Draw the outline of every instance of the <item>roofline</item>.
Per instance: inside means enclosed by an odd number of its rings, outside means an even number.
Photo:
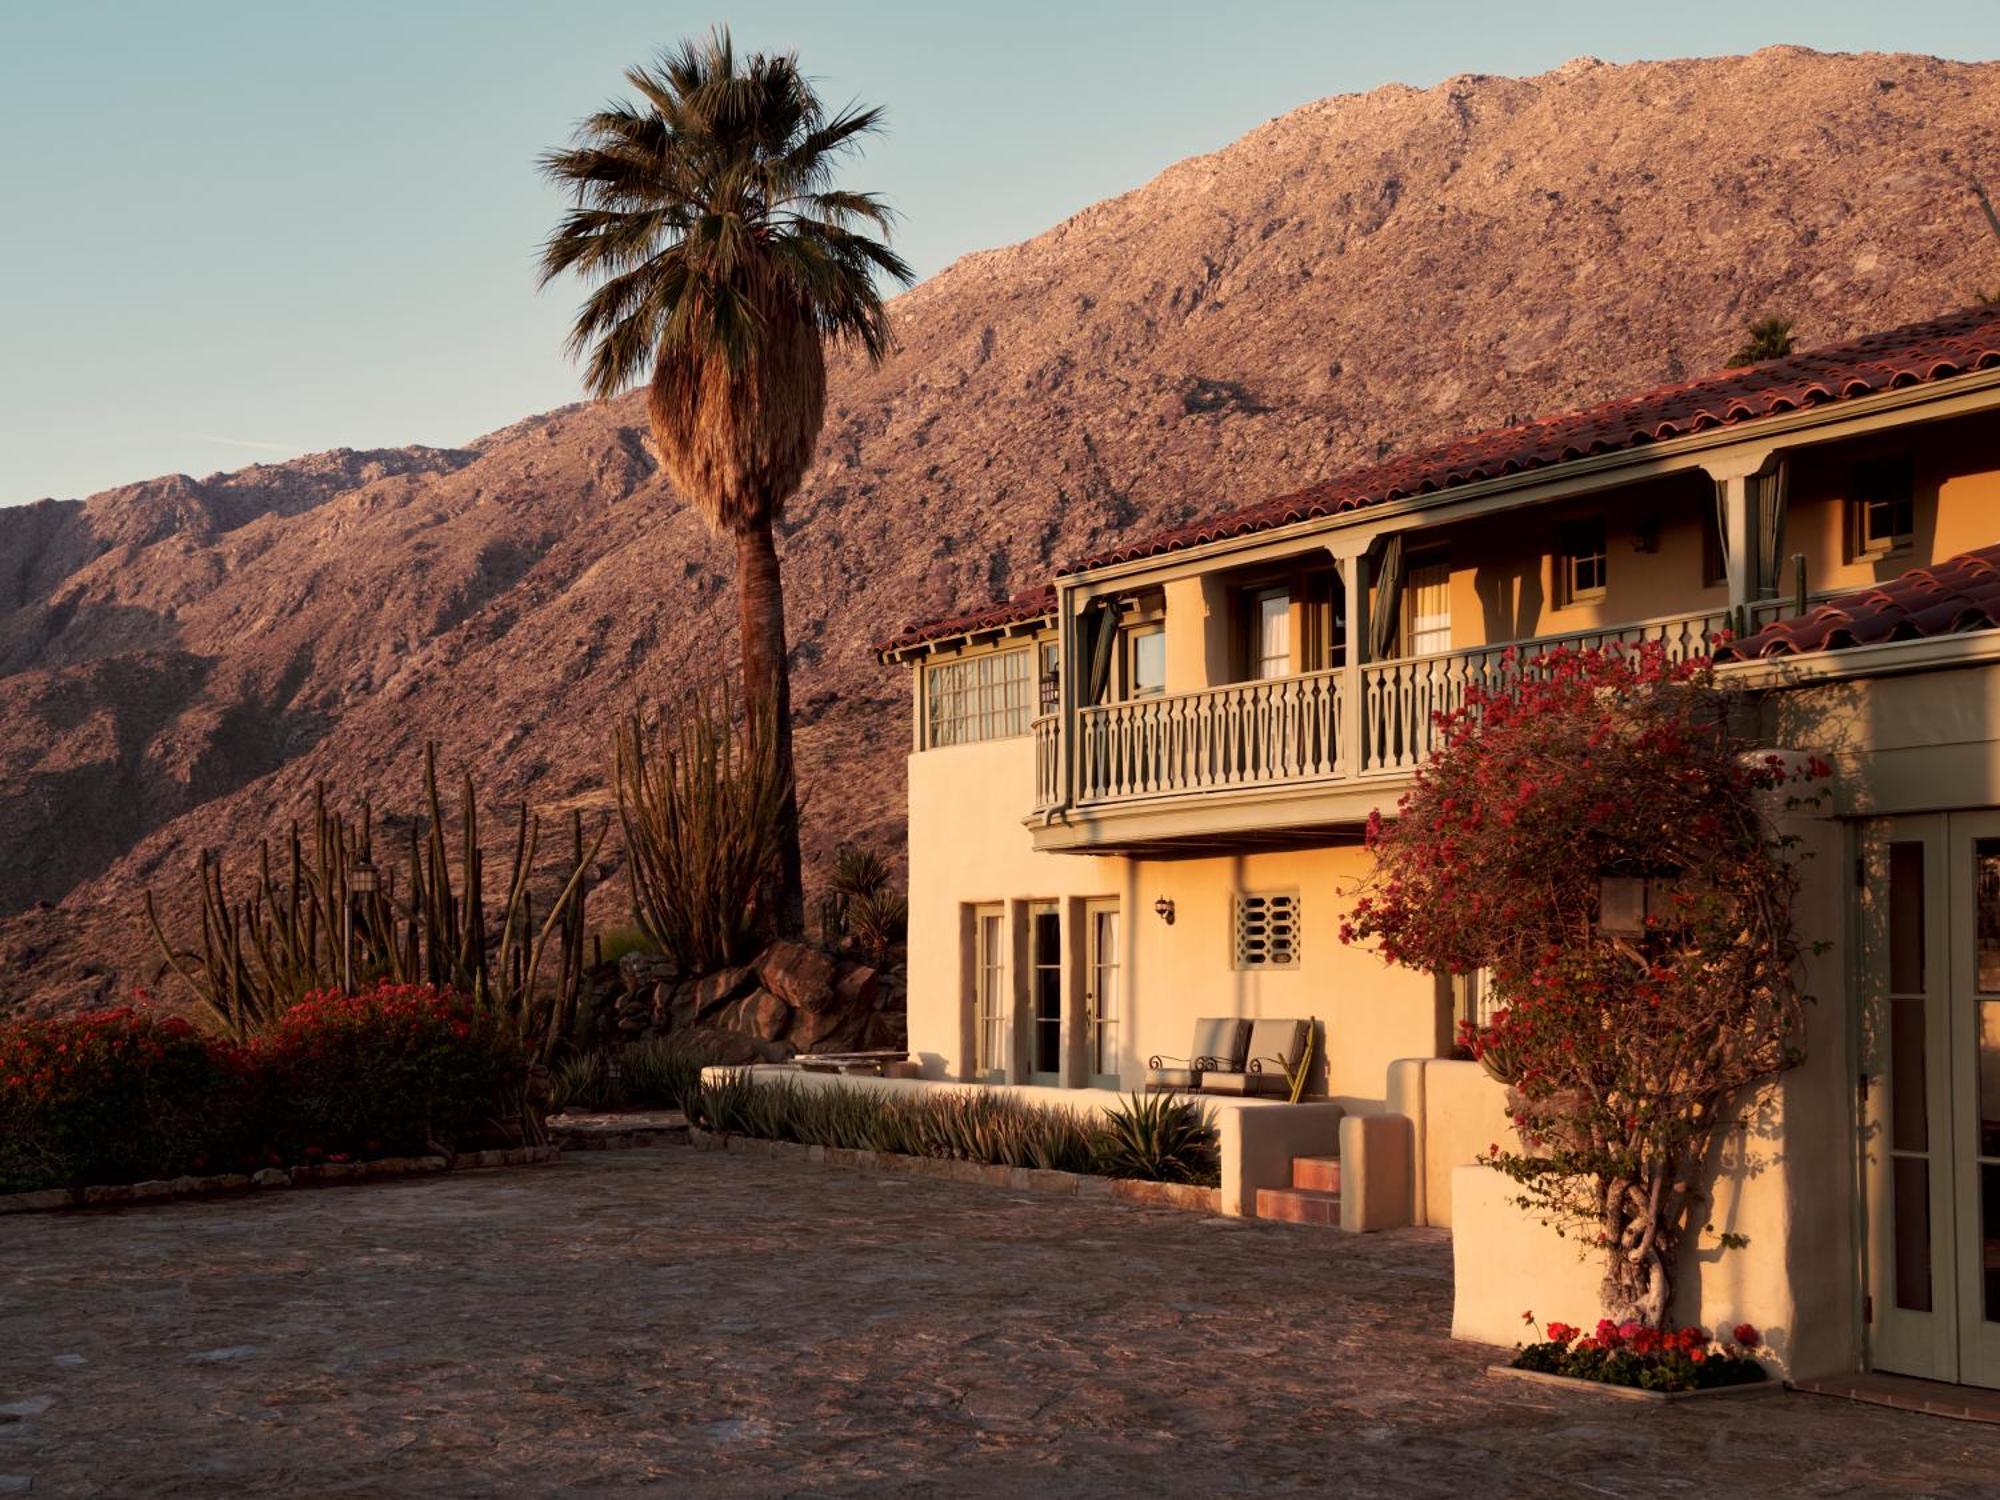
[[[2000,366],[1754,418],[1672,438],[1442,488],[1428,494],[1361,504],[1331,515],[1313,517],[1206,542],[1053,575],[1059,589],[1091,586],[1158,569],[1169,562],[1202,561],[1296,537],[1339,531],[1450,506],[1545,488],[1561,490],[1589,478],[1589,488],[1604,488],[1622,469],[1668,472],[1694,466],[1684,461],[1698,454],[1848,424],[1927,405],[1946,406],[1936,420],[2000,405],[2000,399],[1977,399],[2000,390]]]

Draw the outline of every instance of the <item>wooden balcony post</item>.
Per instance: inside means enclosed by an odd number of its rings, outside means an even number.
[[[1367,548],[1373,538],[1341,535],[1330,545],[1342,584],[1346,625],[1341,677],[1341,699],[1339,707],[1339,775],[1358,776],[1364,765],[1362,740],[1364,720],[1362,665],[1369,636],[1368,601],[1370,574]]]
[[[1782,457],[1769,448],[1722,454],[1702,464],[1716,485],[1718,526],[1728,579],[1731,628],[1741,634],[1751,628],[1751,608],[1774,580],[1767,578],[1762,538],[1766,521],[1776,519],[1763,514],[1765,507],[1784,505]]]
[[[1078,718],[1079,676],[1088,669],[1080,654],[1078,631],[1079,611],[1087,605],[1077,589],[1059,585],[1056,618],[1058,634],[1057,777],[1055,802],[1048,815],[1062,814],[1076,804],[1076,758],[1079,752]]]

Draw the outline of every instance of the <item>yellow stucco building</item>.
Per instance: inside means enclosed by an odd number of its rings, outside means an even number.
[[[1311,1019],[1316,1042],[1305,1102],[1225,1100],[1225,1206],[1299,1217],[1289,1158],[1339,1150],[1337,1221],[1354,1230],[1426,1222],[1455,1232],[1459,1333],[1511,1344],[1524,1306],[1577,1323],[1596,1317],[1597,1267],[1513,1206],[1511,1185],[1472,1159],[1509,1130],[1499,1084],[1452,1054],[1455,1026],[1487,1003],[1479,979],[1393,969],[1337,935],[1366,867],[1364,820],[1394,803],[1430,747],[1431,714],[1508,671],[1508,652],[1648,639],[1696,653],[1724,629],[1738,637],[1724,673],[1759,691],[1771,747],[1823,756],[1838,767],[1830,806],[1789,817],[1809,853],[1796,923],[1809,943],[1807,1062],[1783,1078],[1724,1152],[1708,1226],[1690,1247],[1677,1313],[1690,1321],[1758,1323],[1791,1374],[1877,1368],[1948,1381],[2000,1386],[2000,546],[2000,311],[1981,310],[1463,440],[1079,561],[1038,592],[908,631],[880,648],[912,681],[915,725],[909,771],[910,1045],[926,1079],[1056,1090],[1075,1102],[1103,1101],[1192,1053],[1203,1018]]]

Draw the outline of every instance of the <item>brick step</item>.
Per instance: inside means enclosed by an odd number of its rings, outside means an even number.
[[[1337,1192],[1296,1188],[1259,1188],[1256,1195],[1257,1217],[1287,1222],[1338,1228],[1340,1221],[1340,1200]]]
[[[1296,1189],[1304,1189],[1337,1194],[1340,1190],[1340,1159],[1332,1156],[1293,1157],[1292,1163],[1291,1186]]]

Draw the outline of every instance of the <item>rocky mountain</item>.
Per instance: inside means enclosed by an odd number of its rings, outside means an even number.
[[[1583,59],[1533,79],[1463,76],[1426,90],[1393,86],[1307,105],[1019,245],[966,257],[897,301],[898,354],[878,370],[839,363],[820,455],[783,533],[808,840],[820,856],[840,837],[898,846],[908,728],[904,681],[871,661],[869,642],[915,618],[975,605],[1040,580],[1054,563],[1120,536],[1293,488],[1406,446],[1699,373],[1724,363],[1749,317],[1782,313],[1810,344],[1939,313],[2000,287],[2000,247],[1983,223],[1971,179],[2000,173],[2000,65],[1773,49],[1747,57],[1611,66]],[[454,451],[335,452],[198,480],[172,475],[88,498],[0,509],[0,913],[0,1004],[76,1005],[151,979],[156,966],[134,916],[147,885],[170,899],[204,845],[242,854],[306,805],[315,779],[406,807],[427,737],[498,805],[524,797],[546,812],[604,804],[609,724],[735,662],[730,557],[655,473],[631,398],[537,416]]]

